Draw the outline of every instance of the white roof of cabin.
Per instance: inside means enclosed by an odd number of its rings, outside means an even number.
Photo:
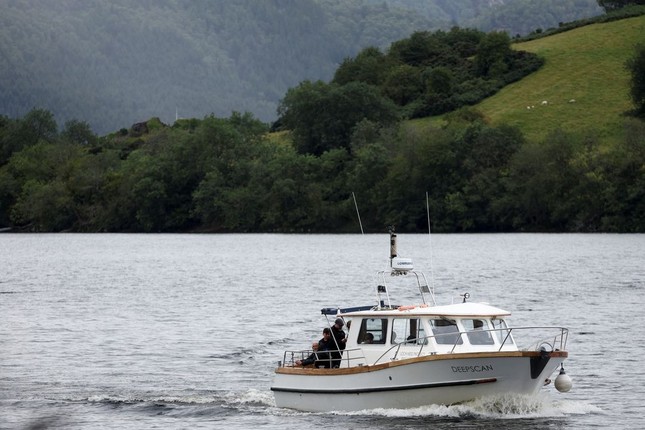
[[[454,304],[438,306],[425,306],[421,305],[413,306],[402,306],[398,309],[386,310],[377,310],[350,312],[342,315],[347,317],[358,316],[364,317],[369,316],[375,316],[377,317],[395,315],[404,315],[408,316],[415,315],[421,316],[460,317],[491,317],[510,316],[511,312],[483,303],[467,302]]]

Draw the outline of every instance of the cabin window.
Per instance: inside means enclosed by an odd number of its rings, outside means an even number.
[[[387,332],[388,320],[386,319],[367,318],[362,320],[358,338],[358,342],[362,344],[367,344],[371,343],[378,344],[384,344],[385,342]]]
[[[504,320],[498,319],[493,319],[491,322],[493,331],[492,332],[497,339],[499,343],[504,343],[504,345],[513,345],[513,340],[509,333],[511,333],[507,326]]]
[[[465,330],[469,341],[471,345],[490,345],[495,344],[491,334],[489,330],[488,322],[486,320],[478,319],[463,319],[462,324]]]
[[[439,344],[445,344],[452,345],[456,344],[461,345],[463,341],[459,333],[459,328],[454,320],[444,319],[431,319],[429,322],[432,328],[436,343]]]
[[[413,318],[395,318],[392,323],[391,342],[393,344],[405,343],[410,344],[422,344],[427,341],[425,338],[425,333],[422,325],[419,319]]]

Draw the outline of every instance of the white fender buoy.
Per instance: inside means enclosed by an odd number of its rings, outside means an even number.
[[[572,381],[570,377],[566,373],[561,364],[561,369],[559,375],[556,377],[554,385],[556,389],[560,392],[569,392],[572,387]]]

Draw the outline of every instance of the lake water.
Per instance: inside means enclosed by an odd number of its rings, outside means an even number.
[[[317,429],[323,427],[342,429],[474,429],[536,429],[643,428],[645,388],[645,235],[552,235],[530,234],[467,235],[399,235],[399,255],[414,258],[416,268],[429,274],[436,289],[437,300],[441,305],[468,291],[472,301],[486,301],[512,312],[511,325],[557,325],[571,328],[565,368],[575,387],[567,394],[558,393],[551,384],[535,399],[509,398],[486,399],[456,406],[432,406],[411,410],[381,410],[314,414],[276,408],[270,389],[274,367],[285,349],[306,348],[326,323],[319,310],[328,306],[373,304],[375,272],[387,266],[389,247],[388,235],[252,235],[0,234],[0,429],[55,428],[82,429],[175,429],[218,428]]]

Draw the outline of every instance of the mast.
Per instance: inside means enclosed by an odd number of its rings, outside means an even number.
[[[397,237],[395,233],[395,231],[394,226],[389,226],[388,231],[390,235],[390,267],[393,267],[393,261],[397,256],[397,242],[396,244]]]

